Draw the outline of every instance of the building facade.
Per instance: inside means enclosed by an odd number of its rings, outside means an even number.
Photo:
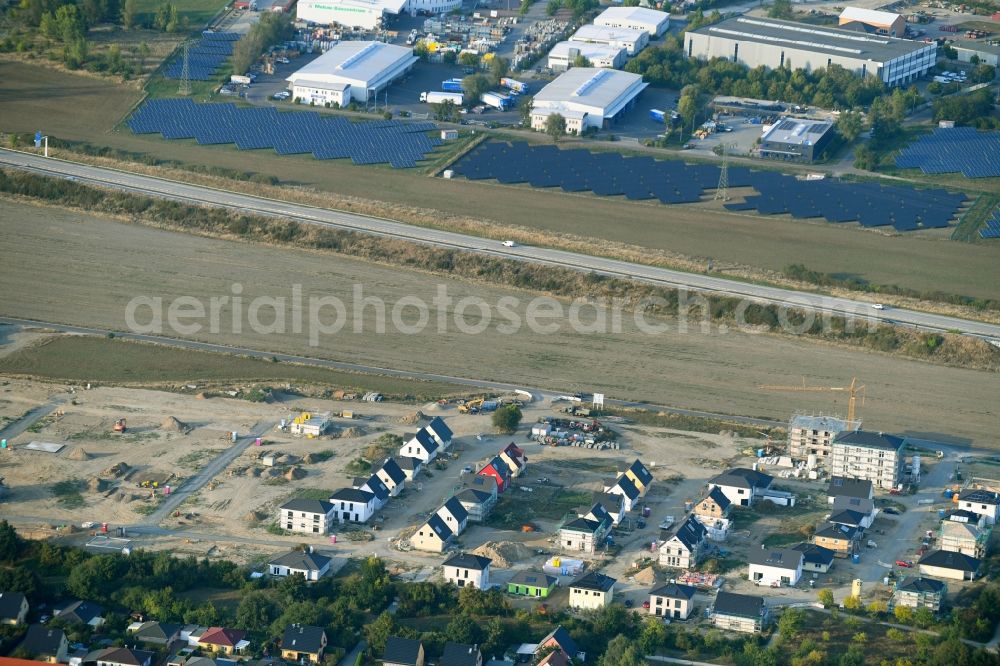
[[[650,592],[649,605],[649,613],[654,616],[675,619],[685,620],[690,616],[694,607],[693,601],[696,590],[693,586],[670,583],[654,589]]]
[[[841,432],[851,429],[846,420],[828,416],[796,415],[789,422],[789,455],[794,458],[807,459],[812,455],[816,456],[817,462],[826,463],[830,457],[833,439]]]
[[[570,584],[569,604],[571,608],[582,609],[600,609],[612,602],[613,596],[615,579],[598,572],[590,572]]]
[[[445,580],[459,587],[474,587],[481,590],[489,588],[491,584],[489,579],[491,559],[487,557],[464,553],[456,555],[443,562],[443,571]]]
[[[871,481],[875,487],[888,490],[893,488],[902,481],[906,439],[889,434],[858,430],[843,432],[835,438],[832,447],[831,472],[833,476],[838,476]]]
[[[335,512],[334,505],[330,502],[319,500],[293,499],[283,505],[279,509],[279,526],[283,529],[290,531],[311,534],[327,534],[335,520]]]

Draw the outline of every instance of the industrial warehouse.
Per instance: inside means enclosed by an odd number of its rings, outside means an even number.
[[[844,29],[853,29],[859,26],[863,32],[872,32],[893,37],[903,37],[906,32],[906,22],[903,16],[895,13],[852,7],[845,7],[839,17],[839,28]]]
[[[718,57],[732,60],[753,68],[758,66],[813,70],[838,65],[861,76],[876,75],[888,86],[907,84],[924,75],[936,64],[937,45],[806,24],[782,20],[739,17],[730,19],[686,33],[686,48],[688,56],[703,59]]]
[[[762,158],[776,159],[788,161],[811,163],[820,156],[833,137],[832,123],[792,118],[784,118],[766,130],[761,138],[759,153]]]
[[[394,81],[409,71],[418,60],[409,48],[376,42],[349,41],[340,43],[309,64],[287,77],[293,97],[301,103],[344,106],[353,101],[367,103]]]
[[[574,66],[575,61],[582,56],[586,61],[585,66],[616,69],[625,63],[626,51],[623,47],[596,43],[564,41],[556,44],[548,54],[548,67],[556,71],[564,71]]]
[[[373,2],[358,0],[301,0],[296,6],[296,16],[299,20],[322,25],[338,24],[345,26],[372,30],[381,27],[386,14],[397,15],[403,11],[407,0],[378,0]]]
[[[640,7],[610,7],[593,20],[593,25],[611,28],[622,28],[645,31],[654,39],[665,33],[669,28],[669,13]]]
[[[637,54],[649,43],[649,35],[647,31],[627,28],[613,28],[587,24],[580,27],[568,40],[576,42],[592,43],[624,48],[630,56]]]
[[[531,116],[531,127],[536,130],[544,129],[547,118],[556,113],[566,118],[566,133],[581,133],[590,128],[605,128],[612,124],[618,115],[631,108],[636,97],[648,86],[639,75],[615,70],[584,67],[573,68],[562,74],[535,95]]]

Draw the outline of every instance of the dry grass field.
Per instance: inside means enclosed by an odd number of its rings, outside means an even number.
[[[727,413],[785,418],[795,410],[844,411],[829,395],[768,393],[756,389],[756,385],[797,383],[803,375],[816,385],[843,386],[856,374],[869,388],[862,413],[868,427],[884,430],[953,435],[987,446],[994,445],[996,374],[944,367],[787,338],[720,331],[678,333],[675,328],[653,336],[639,331],[630,314],[623,315],[620,333],[574,333],[562,319],[555,334],[534,333],[523,326],[514,334],[498,331],[496,320],[478,335],[459,332],[453,323],[453,305],[445,310],[447,330],[437,334],[435,314],[424,334],[407,335],[388,325],[385,333],[374,332],[372,307],[364,309],[360,335],[349,326],[336,335],[321,337],[317,348],[309,345],[306,333],[254,334],[247,325],[239,336],[224,325],[217,335],[205,331],[191,336],[207,341],[416,371],[466,376],[562,390],[604,390],[608,395]],[[177,234],[59,210],[4,202],[0,206],[0,245],[6,249],[0,280],[5,287],[0,314],[84,325],[126,329],[125,306],[135,296],[163,297],[165,303],[178,296],[231,296],[233,283],[242,284],[244,303],[259,295],[289,297],[294,284],[301,284],[303,295],[337,295],[352,309],[352,289],[359,284],[365,295],[383,298],[390,310],[403,296],[415,296],[430,304],[440,284],[456,299],[475,294],[494,306],[502,296],[520,299],[519,315],[532,295],[361,262],[323,253],[277,249]],[[466,323],[475,325],[474,309],[467,311]],[[579,319],[593,321],[586,308]]]
[[[88,79],[29,65],[0,62],[0,130],[32,132],[40,127],[54,136],[153,155],[160,159],[260,173],[279,178],[283,184],[303,186],[359,198],[441,211],[505,225],[515,225],[543,232],[571,233],[584,238],[630,244],[726,265],[733,264],[778,272],[793,262],[821,272],[861,277],[875,284],[894,284],[922,291],[934,290],[976,297],[995,297],[1000,275],[997,247],[950,242],[939,234],[906,234],[895,237],[860,230],[856,225],[834,225],[772,217],[734,214],[723,210],[718,202],[673,206],[636,202],[481,182],[433,178],[402,170],[357,166],[341,161],[318,161],[306,156],[278,156],[270,151],[255,151],[251,157],[231,146],[199,146],[191,141],[164,141],[156,135],[137,136],[117,123],[138,98],[138,92],[95,79]]]

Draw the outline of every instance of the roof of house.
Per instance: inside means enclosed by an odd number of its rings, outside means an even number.
[[[324,629],[320,627],[297,624],[291,624],[285,628],[281,645],[282,649],[312,654],[317,654],[323,649],[325,633]]]
[[[922,593],[942,593],[945,589],[945,584],[939,581],[927,578],[911,576],[905,578],[897,584],[896,591]]]
[[[492,458],[489,463],[480,470],[480,475],[485,469],[490,468],[502,476],[506,480],[510,480],[511,472],[509,465],[498,455]]]
[[[599,572],[592,571],[585,574],[571,583],[569,588],[575,588],[593,590],[605,592],[609,591],[617,581],[613,578]]]
[[[692,586],[688,585],[673,583],[668,583],[657,588],[653,589],[649,594],[652,595],[671,598],[692,599],[696,592],[696,588]]]
[[[641,493],[630,478],[622,474],[617,477],[614,485],[621,489],[623,495],[633,500],[639,497]]]
[[[866,516],[872,514],[875,508],[874,500],[867,498],[844,496],[836,496],[832,505],[834,511],[847,510],[854,511]]]
[[[445,566],[449,566],[472,570],[483,571],[491,564],[492,560],[490,558],[469,553],[461,553],[452,556],[442,564]]]
[[[8,620],[18,618],[23,604],[26,598],[24,594],[17,592],[0,592],[0,619]]]
[[[557,649],[548,653],[537,662],[536,666],[568,666],[570,659],[561,649]]]
[[[708,482],[715,485],[743,488],[766,488],[770,486],[773,480],[771,476],[752,469],[744,468],[734,468],[724,472]]]
[[[333,493],[330,498],[331,502],[336,501],[346,501],[365,504],[369,503],[376,496],[373,492],[352,488],[341,488]]]
[[[480,652],[477,646],[473,645],[449,642],[445,644],[442,656],[438,662],[439,666],[477,666],[480,656]]]
[[[717,504],[722,511],[726,511],[732,503],[717,485],[711,489],[705,499],[710,499]]]
[[[390,636],[387,641],[382,657],[384,663],[400,664],[408,666],[416,666],[422,645],[420,641],[415,639],[404,638],[396,636]]]
[[[947,516],[948,521],[957,522],[968,522],[970,521],[975,523],[979,521],[981,517],[979,514],[963,509],[948,511]]]
[[[490,493],[472,488],[466,488],[458,493],[455,497],[463,504],[475,504],[480,505],[489,501],[493,497]]]
[[[941,525],[941,531],[942,537],[976,540],[982,535],[982,531],[978,528],[978,523],[973,523],[954,521],[943,521]]]
[[[245,631],[220,627],[210,627],[198,638],[199,643],[205,643],[229,647],[234,647],[239,643],[245,639],[246,633]]]
[[[872,497],[873,486],[871,480],[865,480],[842,477],[831,477],[831,480],[827,492],[828,496],[838,497],[842,496],[858,498],[868,498]]]
[[[495,496],[498,486],[497,480],[493,476],[476,474],[465,479],[463,483],[465,487],[479,490],[484,492],[488,492],[491,496]]]
[[[426,427],[433,431],[441,440],[447,442],[453,438],[453,432],[446,423],[440,416],[438,416],[433,418],[429,424]]]
[[[904,438],[886,433],[869,431],[858,430],[856,431],[847,431],[839,433],[834,440],[834,445],[841,444],[859,447],[893,451],[897,451],[902,448],[905,442]]]
[[[436,513],[427,520],[426,524],[442,541],[446,541],[453,536],[453,532],[440,516],[440,515]]]
[[[507,454],[520,459],[525,459],[526,457],[523,449],[515,444],[516,443],[512,442],[502,449],[502,452],[507,453]]]
[[[859,526],[866,515],[856,510],[843,509],[845,510],[836,511],[831,514],[828,520],[832,523],[853,526]]]
[[[592,499],[595,505],[601,506],[607,514],[618,514],[624,509],[624,496],[620,494],[601,492],[594,494]]]
[[[542,588],[551,588],[558,581],[557,577],[540,572],[528,570],[522,570],[518,572],[508,581],[510,584],[523,585]]]
[[[963,571],[966,572],[975,572],[979,570],[981,563],[979,559],[957,552],[938,550],[924,555],[919,561],[919,565],[924,565]]]
[[[103,610],[101,606],[89,601],[78,601],[80,600],[69,603],[60,610],[57,615],[61,620],[86,624],[97,618],[101,617]]]
[[[583,517],[578,517],[578,518],[563,524],[560,529],[569,531],[582,532],[589,534],[594,534],[600,530],[602,523],[599,521]]]
[[[677,529],[672,538],[675,537],[689,550],[693,550],[701,543],[705,536],[707,531],[703,524],[692,516],[689,516]]]
[[[970,489],[960,494],[959,501],[966,501],[976,503],[996,505],[1000,505],[1000,494],[995,492],[983,489]]]
[[[413,438],[429,453],[432,453],[437,450],[438,444],[432,435],[425,429],[420,429],[415,434]]]
[[[151,661],[155,655],[153,652],[142,650],[134,650],[124,647],[109,647],[98,652],[94,660],[98,661],[124,665],[129,666],[141,666],[146,663]]]
[[[765,604],[763,597],[723,592],[719,592],[716,597],[714,605],[714,613],[718,614],[749,618],[760,618]]]
[[[33,656],[56,656],[62,642],[65,638],[65,634],[62,629],[36,624],[28,627],[26,634],[19,647]]]
[[[46,664],[49,662],[44,662],[28,659],[24,659],[9,657],[0,657],[0,666],[39,666],[42,664]]]
[[[771,549],[752,549],[748,556],[748,562],[752,565],[764,566],[792,570],[797,569],[801,564],[803,560],[803,555],[800,551],[790,548],[773,548]]]
[[[393,461],[403,470],[416,470],[423,466],[423,462],[421,459],[409,456],[394,456]]]
[[[800,543],[793,547],[793,549],[802,553],[804,562],[809,564],[828,565],[832,563],[835,556],[834,551],[818,545],[810,543]]]
[[[577,645],[570,635],[569,632],[560,625],[543,638],[538,644],[543,645],[553,640],[569,657],[574,658],[579,653],[579,649]]]
[[[165,641],[179,632],[181,628],[179,624],[162,623],[155,621],[149,621],[142,624],[132,635],[141,641],[154,640]]]
[[[643,486],[649,486],[653,480],[653,476],[642,462],[638,458],[629,466],[628,470],[632,472]]]
[[[441,508],[446,510],[460,523],[468,519],[468,512],[456,496],[452,496],[443,504]]]
[[[392,481],[394,484],[399,485],[405,481],[405,474],[395,459],[390,457],[385,459],[379,469],[379,471],[383,471]]]
[[[815,530],[814,536],[842,539],[855,539],[858,535],[859,531],[859,527],[842,524],[828,523],[824,523]]]
[[[815,430],[827,432],[839,432],[848,428],[848,422],[844,419],[830,416],[820,415],[811,415],[802,414],[793,416],[790,422],[790,428],[799,428],[809,430]]]
[[[279,508],[285,510],[326,515],[333,511],[333,505],[328,501],[300,498],[296,498],[288,501]]]
[[[317,571],[321,570],[331,562],[332,558],[327,556],[315,553],[311,553],[300,550],[294,550],[269,560],[269,564],[286,567],[291,569],[302,570]]]

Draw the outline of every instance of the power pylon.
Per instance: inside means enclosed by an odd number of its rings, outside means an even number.
[[[728,147],[726,143],[721,144],[722,150],[722,165],[720,171],[720,176],[717,190],[714,196],[714,200],[729,201],[728,188]]]
[[[191,94],[190,72],[189,63],[189,42],[185,41],[183,45],[182,67],[178,95],[187,96]]]

